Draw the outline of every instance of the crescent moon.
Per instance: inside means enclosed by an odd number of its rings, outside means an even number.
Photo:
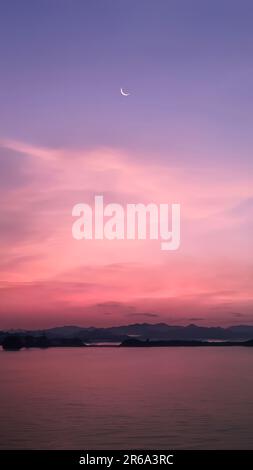
[[[130,94],[131,93],[124,92],[124,91],[121,87],[120,92],[123,96],[129,96]]]

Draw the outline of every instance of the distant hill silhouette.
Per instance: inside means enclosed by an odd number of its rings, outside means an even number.
[[[43,349],[51,347],[82,347],[86,346],[83,341],[79,338],[48,338],[45,334],[36,336],[29,334],[25,334],[21,333],[17,334],[7,334],[2,338],[1,343],[4,350],[19,350],[23,348],[38,348]]]
[[[33,334],[25,332],[19,332],[15,334],[6,332],[7,333],[1,333],[1,343],[4,350],[17,351],[23,348],[38,348],[43,349],[55,347],[83,347],[87,346],[81,337],[64,337],[56,336],[54,328],[54,335],[51,330],[47,330],[47,334],[35,331]],[[214,340],[192,339],[149,339],[151,338],[141,339],[135,336],[127,336],[117,345],[120,347],[200,347],[210,346],[208,347],[227,346],[240,346],[253,347],[253,339],[247,340]],[[80,330],[84,329],[77,327],[73,330],[72,326],[72,331],[81,335]],[[57,328],[58,336],[61,332],[61,328]],[[63,332],[67,332],[68,327],[64,327]],[[90,346],[95,346],[94,342],[90,342]],[[50,337],[49,331],[52,332]],[[99,338],[101,341],[101,336]]]
[[[141,341],[137,339],[130,338],[122,342],[119,347],[133,347],[137,348],[142,347],[148,348],[146,347],[232,347],[230,346],[237,347],[253,347],[253,340],[245,341],[207,341],[185,340],[168,340],[170,341],[163,340],[149,341],[151,340]]]
[[[15,351],[19,350],[23,347],[23,343],[21,338],[19,336],[15,335],[10,335],[5,337],[2,343],[2,346],[4,350],[10,350]]]
[[[148,339],[153,340],[243,340],[253,339],[253,325],[239,325],[226,328],[220,327],[215,327],[199,326],[194,324],[190,324],[186,326],[170,325],[163,323],[150,324],[148,323],[138,323],[128,325],[109,327],[105,328],[70,326],[63,326],[51,328],[45,330],[23,331],[12,331],[11,334],[26,335],[36,337],[45,335],[49,339],[77,339],[85,343],[108,342],[116,342],[120,343],[126,339],[133,337],[142,340]],[[1,342],[8,332],[0,332],[0,342]]]

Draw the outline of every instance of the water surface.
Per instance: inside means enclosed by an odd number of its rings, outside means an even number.
[[[253,449],[253,348],[207,348],[121,348],[65,348],[41,350],[24,350],[17,352],[5,352],[0,349],[0,369],[1,373],[0,396],[0,448],[17,449],[88,449],[175,448],[198,449],[202,448]]]

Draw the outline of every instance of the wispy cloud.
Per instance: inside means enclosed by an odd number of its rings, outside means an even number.
[[[2,141],[0,146],[1,184],[0,208],[1,212],[1,246],[0,253],[4,258],[0,273],[2,281],[9,282],[1,286],[1,296],[4,300],[1,312],[2,318],[19,309],[31,318],[35,311],[51,311],[53,306],[59,313],[67,309],[87,313],[89,308],[99,317],[99,311],[114,312],[113,317],[124,313],[136,315],[164,315],[166,310],[175,311],[180,317],[189,311],[189,317],[195,316],[195,310],[203,309],[211,315],[212,307],[219,305],[225,315],[228,311],[227,304],[233,303],[246,311],[252,299],[251,286],[253,260],[244,241],[245,234],[241,228],[241,216],[250,223],[252,212],[253,188],[248,174],[231,170],[229,177],[224,169],[205,168],[191,169],[146,161],[121,150],[102,148],[87,150],[51,149],[13,141]],[[103,194],[106,202],[118,202],[124,205],[129,202],[180,202],[182,210],[182,246],[179,253],[164,255],[155,242],[145,241],[101,241],[78,243],[71,238],[72,206],[78,202],[93,203],[94,194]],[[136,310],[129,312],[129,304]],[[43,301],[37,301],[43,295]]]

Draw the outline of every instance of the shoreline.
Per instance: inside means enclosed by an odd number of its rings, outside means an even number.
[[[213,348],[222,347],[253,347],[253,340],[241,341],[199,341],[195,340],[189,341],[181,340],[155,341],[145,340],[147,341],[142,341],[134,339],[128,339],[119,344],[110,343],[112,344],[86,344],[79,341],[75,341],[70,344],[67,344],[58,340],[56,345],[54,342],[43,345],[35,345],[29,346],[21,345],[0,345],[3,351],[10,351],[31,350],[38,349],[42,350],[62,348],[70,349],[75,348],[136,348],[134,349],[143,348],[178,348],[182,347],[189,348],[205,348],[209,347]]]

